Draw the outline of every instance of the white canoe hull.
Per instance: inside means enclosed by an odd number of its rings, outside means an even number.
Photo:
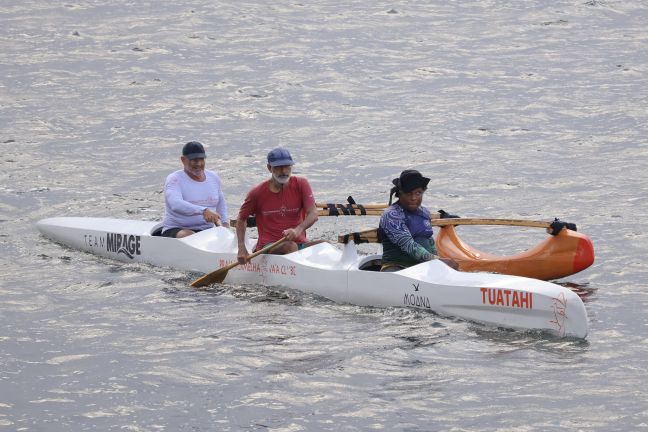
[[[288,255],[261,255],[248,264],[230,269],[224,282],[233,284],[246,283],[285,287],[319,295],[337,302],[366,306],[389,307],[413,307],[498,327],[544,331],[561,336],[585,338],[588,330],[588,320],[582,300],[573,292],[559,285],[534,279],[489,273],[468,273],[455,271],[439,261],[426,262],[395,273],[383,273],[361,269],[364,264],[380,256],[358,256],[352,241],[342,250],[326,242]],[[175,239],[151,235],[159,223],[121,219],[60,217],[41,220],[36,226],[44,236],[67,246],[124,262],[141,262],[199,273],[208,273],[236,260],[237,245],[236,236],[231,230],[220,227],[207,230],[182,239]],[[249,250],[253,247],[255,241],[249,240]]]

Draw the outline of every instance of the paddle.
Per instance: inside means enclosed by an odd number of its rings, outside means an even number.
[[[498,225],[515,226],[530,227],[545,228],[551,235],[556,235],[564,228],[574,231],[577,231],[576,224],[562,221],[556,218],[552,222],[532,220],[510,219],[473,218],[446,218],[438,219],[432,218],[431,222],[433,226],[464,225]]]
[[[190,284],[194,287],[201,287],[209,285],[213,283],[222,283],[226,277],[229,270],[241,264],[238,261],[231,264],[227,265],[207,274],[196,280]],[[249,260],[257,256],[273,249],[287,240],[287,236],[285,236],[280,239],[249,255]]]
[[[452,218],[434,219],[431,219],[432,225],[441,227],[451,225],[498,225],[517,226],[530,227],[547,228],[551,227],[552,222],[528,220],[514,219],[469,218]]]
[[[330,209],[333,211],[334,208],[345,209],[349,211],[349,213],[354,214],[354,210],[359,210],[363,213],[365,209],[380,210],[384,210],[390,205],[386,204],[358,204],[352,196],[348,196],[347,199],[348,204],[328,203],[316,203],[317,208]],[[336,214],[330,214],[333,215],[338,215]],[[347,214],[346,212],[343,214]]]
[[[390,206],[387,204],[376,203],[366,204],[359,204],[355,203],[351,204],[329,203],[316,203],[316,207],[326,209],[332,206],[338,208],[342,207],[347,208],[360,209],[362,208],[369,209],[383,210]]]
[[[332,203],[330,204],[316,203],[317,211],[319,217],[328,216],[381,216],[386,208],[388,207],[387,204],[370,204],[366,205],[352,204],[338,204]],[[247,218],[247,227],[256,227],[256,220],[254,215]],[[230,219],[230,227],[237,227],[237,219]]]
[[[572,223],[563,222],[557,219],[551,222],[532,220],[510,219],[474,218],[447,218],[439,219],[432,216],[431,220],[432,226],[465,225],[499,225],[514,226],[533,227],[551,229],[550,234],[557,235],[559,231],[565,228],[576,231],[576,225]],[[366,230],[338,236],[338,243],[347,243],[350,239],[357,243],[365,242],[372,243],[380,242],[377,228]]]

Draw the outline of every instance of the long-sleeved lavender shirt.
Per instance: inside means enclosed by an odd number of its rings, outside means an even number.
[[[203,212],[206,207],[218,213],[223,222],[229,222],[226,204],[219,176],[213,171],[204,170],[206,179],[201,182],[193,180],[184,170],[179,170],[170,174],[166,179],[164,191],[165,195],[165,211],[163,231],[173,228],[184,228],[200,230],[211,228],[215,224],[204,221]]]

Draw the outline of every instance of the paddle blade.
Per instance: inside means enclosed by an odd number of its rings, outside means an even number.
[[[216,270],[194,281],[191,285],[194,287],[201,287],[209,285],[213,283],[222,283],[226,277],[229,270],[239,265],[236,261],[231,264]],[[259,255],[269,251],[281,244],[287,240],[287,236],[284,236],[279,240],[266,246],[263,248],[249,255],[247,260],[249,260]]]
[[[214,283],[222,283],[226,277],[229,271],[229,267],[224,267],[205,275],[194,281],[191,285],[198,288],[210,285]]]

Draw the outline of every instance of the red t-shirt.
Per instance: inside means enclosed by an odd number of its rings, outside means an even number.
[[[247,195],[240,209],[238,216],[240,220],[244,220],[251,215],[256,215],[256,220],[259,238],[257,248],[276,241],[283,237],[283,231],[298,226],[304,219],[307,209],[316,204],[309,182],[304,178],[291,176],[287,185],[283,187],[281,191],[276,193],[271,191],[269,186],[270,180],[265,181],[254,187]],[[305,243],[307,239],[305,230],[294,241],[298,243]]]

